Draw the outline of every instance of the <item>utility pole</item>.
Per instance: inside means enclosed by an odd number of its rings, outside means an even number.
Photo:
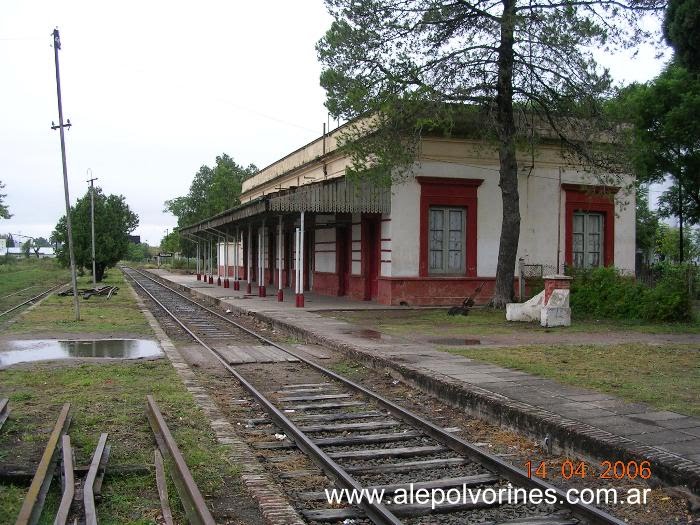
[[[75,317],[76,322],[80,320],[80,309],[77,284],[76,267],[73,246],[72,231],[70,215],[70,203],[67,174],[67,167],[65,146],[64,127],[70,127],[71,125],[69,118],[65,125],[63,119],[59,67],[59,59],[58,52],[60,48],[60,38],[58,29],[54,29],[52,34],[54,43],[55,65],[59,123],[57,126],[52,123],[52,129],[59,129],[62,158],[62,163],[66,217],[66,223],[72,282]]]
[[[681,182],[680,177],[677,178],[678,188],[678,195],[679,217],[679,262],[682,264],[684,261],[684,250],[683,227],[683,205],[682,186]]]
[[[94,181],[98,179],[93,177],[86,181],[90,184],[91,204],[91,224],[92,246],[92,268],[93,286],[93,290],[97,290],[96,281],[96,268],[95,245],[95,233],[94,210]],[[88,168],[88,174],[92,176],[92,170]]]

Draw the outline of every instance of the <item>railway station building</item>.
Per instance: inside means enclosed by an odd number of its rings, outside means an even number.
[[[497,150],[486,143],[466,138],[422,137],[418,158],[410,174],[385,187],[346,179],[345,172],[351,161],[337,144],[346,124],[277,160],[244,182],[240,206],[179,230],[198,244],[198,278],[256,295],[282,299],[285,294],[295,294],[298,306],[303,305],[304,292],[396,305],[455,305],[478,289],[477,304],[490,300],[495,280],[502,212]],[[568,162],[556,141],[540,143],[536,155],[523,151],[518,160],[521,225],[518,257],[528,264],[561,272],[565,265],[578,267],[613,266],[632,271],[635,263],[635,204],[630,177],[622,177],[613,185],[602,185],[599,178]]]

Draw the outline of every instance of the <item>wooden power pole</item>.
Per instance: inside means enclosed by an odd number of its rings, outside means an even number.
[[[60,82],[59,63],[58,52],[60,48],[60,38],[58,29],[54,29],[53,33],[55,62],[56,83],[59,120],[59,125],[52,124],[52,129],[58,129],[60,134],[60,139],[62,158],[62,163],[66,216],[67,237],[71,269],[71,275],[75,316],[76,321],[80,321],[80,309],[77,282],[75,257],[73,247],[72,231],[70,213],[70,203],[67,174],[64,128],[72,126],[69,119],[64,125],[63,117]]]
[[[91,227],[92,249],[92,262],[93,290],[97,290],[96,281],[96,267],[95,244],[95,233],[94,210],[94,181],[98,179],[93,177],[87,181],[90,185],[91,205]],[[90,175],[93,173],[89,170]]]

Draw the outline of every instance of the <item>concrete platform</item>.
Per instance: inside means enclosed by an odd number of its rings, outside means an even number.
[[[272,294],[266,298],[248,297],[241,293],[196,281],[195,276],[183,276],[159,270],[154,273],[203,297],[216,298],[227,308],[253,314],[263,320],[298,334],[309,342],[335,348],[376,367],[388,368],[422,389],[491,422],[526,433],[539,440],[549,434],[554,450],[612,461],[649,460],[654,475],[671,484],[685,484],[700,494],[700,419],[673,412],[658,410],[646,405],[626,402],[614,396],[560,384],[554,381],[440,351],[431,344],[417,345],[397,337],[360,329],[348,323],[319,315],[315,310],[387,308],[379,305],[336,298],[306,295],[308,308],[295,308],[291,293],[282,304]]]

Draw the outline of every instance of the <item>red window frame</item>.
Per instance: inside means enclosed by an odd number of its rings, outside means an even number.
[[[419,277],[444,278],[448,279],[455,276],[448,276],[430,275],[428,263],[429,225],[429,210],[431,206],[462,207],[466,209],[466,226],[465,275],[474,278],[477,274],[477,191],[484,179],[467,179],[428,177],[420,176],[415,178],[421,187],[420,201],[419,269]]]
[[[561,184],[565,194],[565,261],[568,267],[573,265],[573,217],[575,212],[597,212],[603,214],[604,218],[603,241],[603,266],[614,266],[615,203],[615,196],[620,188],[612,186],[602,186],[571,184]]]

